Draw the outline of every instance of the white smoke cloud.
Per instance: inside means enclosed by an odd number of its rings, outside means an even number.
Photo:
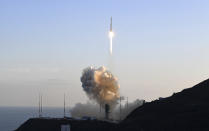
[[[106,104],[110,105],[111,108],[114,108],[117,103],[117,101],[119,98],[119,85],[116,77],[114,77],[112,73],[109,71],[103,66],[99,68],[97,68],[89,67],[84,69],[81,78],[82,86],[84,90],[90,99],[95,101],[104,108],[105,103]]]
[[[71,113],[72,117],[76,117],[74,118],[80,117],[87,116],[99,119],[104,119],[105,117],[105,113],[104,109],[101,109],[99,105],[89,101],[86,103],[78,103],[71,109]],[[110,115],[110,119],[117,120],[122,120],[126,118],[133,110],[140,106],[144,104],[146,102],[143,100],[136,99],[135,101],[124,104],[121,105],[121,109],[120,110],[120,105],[118,105],[111,111]]]

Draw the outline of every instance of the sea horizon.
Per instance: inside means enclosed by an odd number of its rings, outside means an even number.
[[[32,106],[23,107],[19,106],[0,106],[0,129],[3,131],[11,131],[16,129],[22,124],[26,121],[31,118],[35,118],[39,117],[38,111],[38,107]],[[61,118],[64,116],[63,111],[63,107],[43,107],[43,111],[42,116],[45,117],[52,117]],[[69,108],[67,109],[66,107],[66,116],[70,116],[69,113]]]

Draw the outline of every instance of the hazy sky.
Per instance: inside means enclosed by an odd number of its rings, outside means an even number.
[[[51,0],[17,0],[0,0],[0,106],[38,106],[38,93],[42,92],[44,106],[63,106],[63,93],[67,94],[67,101],[71,106],[78,102],[86,102],[88,99],[82,89],[80,79],[83,68],[91,65],[99,67],[103,65],[108,66],[112,58],[113,67],[112,71],[118,77],[121,88],[121,94],[129,97],[130,102],[138,98],[150,101],[159,97],[163,97],[170,96],[173,92],[177,92],[194,85],[209,77],[209,0],[102,0],[69,0],[63,1],[59,0],[55,1]],[[108,33],[111,15],[113,18],[113,28],[115,35],[113,42],[113,55],[110,59],[109,52],[109,44]]]

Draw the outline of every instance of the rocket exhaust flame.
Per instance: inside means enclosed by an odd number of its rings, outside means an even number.
[[[112,30],[112,16],[111,18],[110,29],[109,33],[110,41],[110,53],[112,56],[112,42],[114,34]]]
[[[110,53],[112,56],[112,41],[114,34],[113,32],[109,32],[110,42]]]
[[[90,99],[95,101],[99,104],[104,108],[105,104],[107,104],[111,106],[111,108],[114,108],[117,103],[117,101],[119,98],[119,85],[116,77],[114,77],[112,73],[109,71],[103,66],[97,69],[92,67],[85,68],[83,71],[81,78],[82,85],[83,89],[86,93]]]

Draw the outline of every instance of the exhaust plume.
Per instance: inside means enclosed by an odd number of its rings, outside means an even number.
[[[111,18],[110,21],[111,19],[110,24],[110,29],[109,33],[110,41],[110,55],[112,55],[112,42],[114,34],[113,30],[112,29],[112,16]]]
[[[113,35],[114,35],[113,32],[109,32],[110,42],[110,55],[112,55],[112,47]]]
[[[104,108],[105,103],[106,104],[110,105],[111,108],[114,108],[117,103],[117,101],[119,98],[119,85],[116,77],[114,77],[112,73],[109,71],[103,66],[97,69],[92,67],[85,68],[83,71],[81,78],[82,85],[83,89],[86,93],[90,99],[95,101]]]
[[[104,113],[102,113],[101,114],[99,105],[91,101],[89,101],[85,103],[78,103],[71,109],[71,113],[72,117],[78,118],[82,118],[83,116],[87,116],[99,119],[103,119],[104,117]],[[121,105],[121,113],[120,110],[120,106],[118,105],[113,109],[111,115],[110,113],[110,118],[114,120],[120,120],[121,117],[121,120],[125,119],[132,111],[138,107],[143,105],[145,102],[144,100],[140,100],[138,99],[132,102],[128,103],[128,105],[126,104]],[[104,112],[104,110],[101,111]]]

